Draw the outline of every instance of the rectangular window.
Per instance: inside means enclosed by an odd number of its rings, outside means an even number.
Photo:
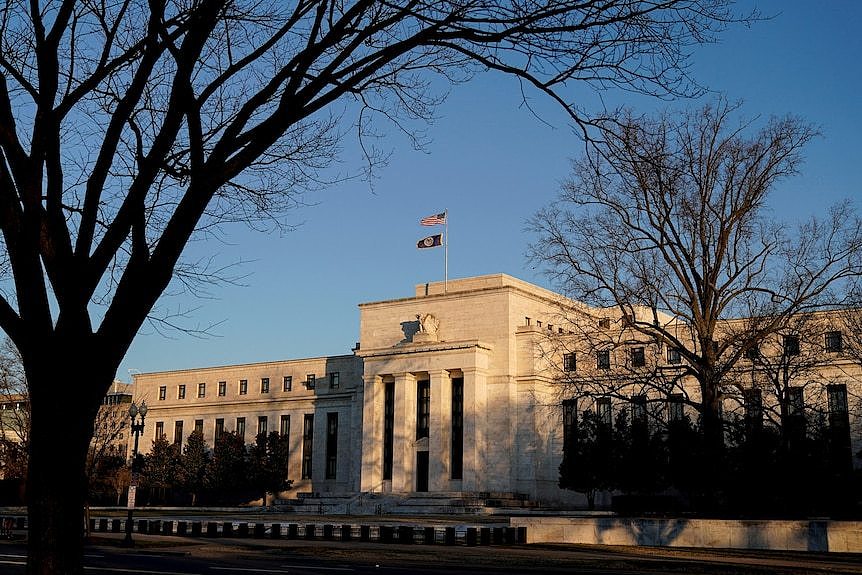
[[[244,379],[240,380],[239,379],[239,384],[238,389],[239,395],[243,395],[247,394],[248,390],[248,381]]]
[[[329,374],[329,385],[330,389],[338,389],[340,386],[340,372],[333,372]]]
[[[182,384],[179,384],[177,390],[177,399],[185,399],[186,393],[186,385]]]
[[[219,381],[218,384],[218,396],[222,397],[226,395],[226,381]]]
[[[562,405],[563,409],[563,441],[564,451],[571,453],[575,446],[577,435],[577,399],[569,399],[563,401]]]
[[[315,382],[316,378],[315,374],[307,374],[305,384],[306,389],[315,389]]]
[[[335,479],[337,474],[337,460],[338,438],[338,412],[327,413],[326,461],[325,479]]]
[[[783,351],[785,355],[799,355],[800,351],[800,341],[798,335],[784,335],[783,338]]]
[[[681,359],[681,355],[679,349],[673,347],[669,347],[667,351],[667,360],[669,364],[680,364],[682,360]]]
[[[762,392],[757,388],[743,389],[743,395],[745,411],[745,422],[748,430],[759,430],[762,426],[763,413]]]
[[[178,445],[182,445],[183,435],[183,421],[175,421],[174,439],[174,443]]]
[[[450,474],[450,478],[454,480],[459,480],[463,478],[463,432],[464,428],[463,419],[464,393],[463,377],[452,378],[451,429],[451,451],[450,455],[451,461]]]
[[[848,405],[846,384],[831,384],[827,386],[828,408],[830,416],[833,415],[842,415],[848,413]]]
[[[636,347],[631,350],[631,357],[632,367],[643,367],[646,365],[645,356],[645,347]]]
[[[802,415],[804,414],[804,396],[802,387],[791,387],[787,389],[787,412],[789,416]]]
[[[668,410],[668,421],[671,422],[682,421],[684,418],[684,395],[675,393],[673,394],[669,394],[667,402]]]
[[[203,433],[204,421],[203,419],[196,419],[195,421],[194,428],[194,432],[197,433],[201,434]]]
[[[286,392],[292,391],[292,376],[284,376],[283,379],[283,391]]]
[[[160,386],[159,389],[159,400],[162,401],[166,400],[166,386]]]
[[[224,418],[218,418],[215,420],[214,437],[214,443],[218,441],[224,432]]]
[[[258,416],[258,428],[257,433],[258,435],[263,434],[268,434],[268,416]]]
[[[393,381],[389,381],[384,384],[384,427],[383,450],[382,475],[382,480],[391,480],[393,471],[394,437],[394,412],[395,386]]]
[[[240,417],[236,419],[236,425],[235,430],[237,435],[240,439],[244,441],[245,437],[246,420],[245,417]]]
[[[200,398],[204,398],[206,394],[206,384],[204,383],[199,383],[197,389],[197,397]]]
[[[605,370],[610,369],[610,350],[602,350],[597,352],[597,369],[601,369]]]
[[[825,351],[828,353],[837,353],[841,352],[843,348],[842,333],[839,331],[831,331],[825,333]]]
[[[430,423],[430,380],[417,381],[417,401],[416,424],[416,439],[426,438],[429,437]]]
[[[302,464],[301,475],[302,479],[311,479],[312,475],[313,451],[313,438],[314,418],[314,414],[305,414],[303,424],[302,460]]]
[[[576,355],[575,353],[567,353],[563,355],[563,367],[564,371],[568,372],[572,372],[576,371],[577,366]]]
[[[260,392],[261,394],[265,394],[269,393],[270,387],[270,379],[268,378],[261,378],[260,385]]]
[[[610,426],[612,423],[612,405],[610,397],[599,397],[596,401],[596,408],[599,421],[603,424]]]
[[[646,423],[647,419],[647,396],[643,394],[631,396],[632,423],[642,425]]]
[[[155,424],[155,437],[157,440],[162,438],[165,435],[164,430],[164,422],[158,420]]]
[[[289,437],[290,425],[290,414],[284,414],[280,416],[280,429],[279,431],[281,436],[285,437]]]
[[[608,318],[602,318],[598,320],[598,327],[601,329],[609,329],[610,327],[610,319]]]
[[[760,356],[760,351],[758,346],[754,345],[745,351],[745,358],[751,361],[756,361]]]

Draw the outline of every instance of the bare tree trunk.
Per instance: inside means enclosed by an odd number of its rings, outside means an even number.
[[[83,573],[83,553],[85,508],[87,488],[86,456],[93,433],[93,422],[103,394],[110,386],[114,372],[88,360],[86,345],[73,341],[86,339],[68,337],[62,343],[44,344],[32,356],[23,351],[26,372],[31,389],[32,422],[27,493],[29,526],[27,575],[79,575]],[[78,385],[78,377],[87,380]],[[77,371],[82,375],[69,377]]]
[[[78,574],[83,573],[83,561],[84,509],[86,484],[84,458],[91,431],[86,417],[71,415],[64,409],[56,409],[49,415],[43,408],[41,415],[53,419],[45,425],[35,425],[32,430],[30,461],[27,488],[29,525],[27,574],[34,575]]]

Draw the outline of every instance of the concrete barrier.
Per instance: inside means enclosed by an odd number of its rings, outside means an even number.
[[[213,538],[218,536],[218,523],[210,521],[211,522],[207,522],[206,531],[206,536],[209,537],[213,537]]]
[[[564,543],[674,547],[718,548],[829,552],[862,552],[862,522],[817,520],[732,520],[671,518],[570,517],[513,517],[510,521],[511,525],[526,530],[524,543]]]
[[[527,542],[527,525],[504,527],[469,526],[458,532],[454,526],[441,527],[404,525],[361,525],[327,523],[289,524],[271,523],[257,523],[225,521],[221,522],[181,521],[154,519],[138,519],[137,532],[141,534],[201,537],[238,537],[304,539],[348,542],[355,540],[366,542],[376,541],[384,543],[435,545],[439,542],[449,546],[463,544],[470,546],[509,545]],[[825,526],[817,524],[810,527],[809,540],[812,545],[811,550],[833,550],[842,546],[850,549],[861,536],[852,529],[828,532]],[[559,525],[553,521],[560,518],[517,518],[527,521],[546,521],[538,538],[532,538],[529,542],[548,541],[570,541],[559,533]],[[120,519],[91,518],[89,523],[91,530],[120,532],[123,523]],[[615,531],[605,526],[602,530],[606,544]],[[566,522],[568,531],[579,530]],[[770,548],[765,541],[758,548]],[[438,529],[442,538],[438,540]]]
[[[474,527],[468,527],[466,531],[465,541],[467,546],[477,546],[477,529]]]

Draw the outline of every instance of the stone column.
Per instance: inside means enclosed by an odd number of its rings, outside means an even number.
[[[382,484],[382,461],[384,429],[384,385],[381,377],[373,374],[365,374],[364,379],[362,436],[361,445],[361,490],[380,492]]]
[[[467,491],[485,491],[487,467],[485,460],[487,445],[486,431],[487,419],[486,413],[487,407],[487,380],[485,372],[477,368],[467,368],[463,370],[464,386],[464,450],[462,490]]]
[[[416,417],[416,378],[410,373],[395,374],[394,444],[393,449],[393,467],[392,492],[410,492],[415,491],[415,476],[414,469],[415,465]]]
[[[430,382],[430,397],[431,401],[429,443],[429,492],[449,491],[450,472],[451,410],[451,379],[448,371],[442,370],[429,372]]]

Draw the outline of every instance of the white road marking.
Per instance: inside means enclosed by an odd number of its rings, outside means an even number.
[[[355,569],[342,567],[343,568],[333,567],[326,567],[303,565],[305,566],[297,565],[281,565],[285,568],[302,569],[311,569],[323,571],[355,571]]]
[[[146,575],[200,575],[199,573],[185,572],[157,571],[138,569],[111,567],[102,567],[86,566],[83,568],[87,571],[105,571],[113,573],[116,572],[141,574]]]
[[[210,567],[211,570],[226,571],[243,572],[266,573],[280,573],[284,574],[291,572],[283,569],[273,569],[251,568],[227,567]]]

